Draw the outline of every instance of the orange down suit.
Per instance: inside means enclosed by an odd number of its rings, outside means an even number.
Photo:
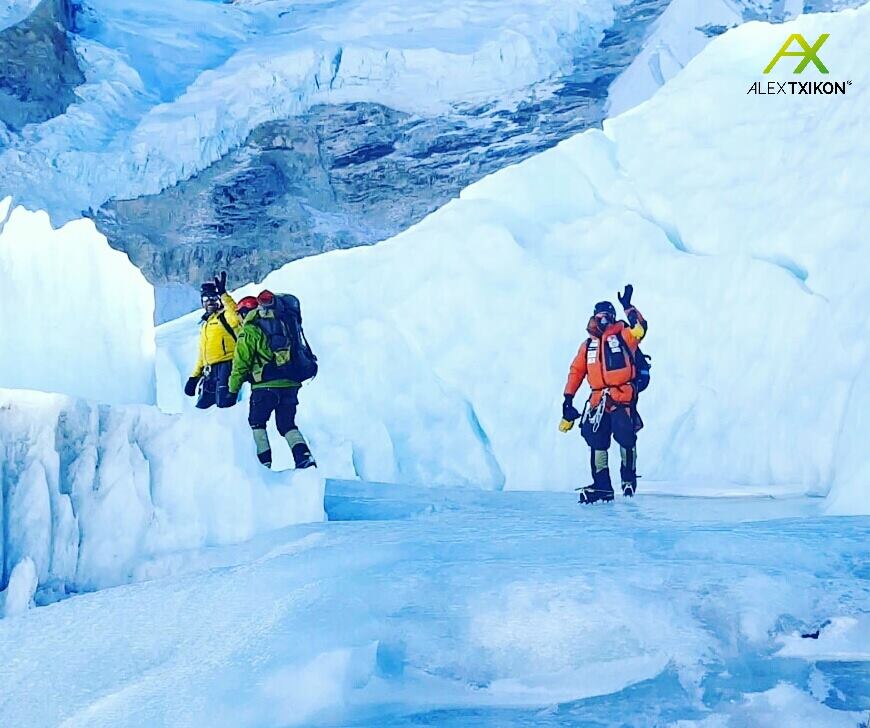
[[[584,380],[587,378],[592,392],[589,403],[593,408],[599,404],[604,388],[608,389],[613,405],[607,409],[614,409],[618,406],[630,404],[634,400],[635,392],[631,383],[636,374],[634,361],[637,348],[646,331],[645,321],[639,312],[632,307],[625,312],[636,314],[636,324],[631,326],[620,320],[608,326],[600,337],[592,336],[584,341],[570,366],[568,378],[564,391],[566,395],[574,396]]]

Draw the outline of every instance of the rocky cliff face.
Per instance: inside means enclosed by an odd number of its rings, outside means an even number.
[[[650,22],[667,6],[669,0],[640,0],[621,7],[615,24],[604,35],[595,51],[577,56],[571,73],[528,90],[526,99],[508,109],[492,105],[454,107],[449,114],[426,119],[372,103],[317,106],[300,116],[258,125],[242,146],[196,175],[155,195],[108,202],[92,215],[113,246],[125,251],[157,286],[158,321],[164,321],[198,306],[198,283],[225,267],[236,284],[262,279],[268,272],[294,259],[334,249],[375,243],[408,227],[456,196],[463,187],[500,168],[517,162],[603,120],[608,85],[635,56]]]
[[[27,124],[43,122],[64,112],[75,99],[74,88],[84,82],[84,77],[73,49],[68,32],[72,26],[73,10],[68,0],[42,0],[30,15],[0,32],[0,122],[13,132],[18,131]]]

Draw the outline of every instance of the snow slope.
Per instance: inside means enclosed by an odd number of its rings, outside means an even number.
[[[262,536],[247,544],[156,558],[140,569],[151,580],[79,597],[0,621],[0,709],[8,725],[123,726],[326,726],[392,728],[422,725],[456,728],[562,728],[566,726],[822,728],[854,728],[870,707],[866,644],[868,589],[861,572],[869,519],[820,517],[817,500],[639,498],[635,502],[578,510],[571,494],[500,493],[329,483],[326,495],[331,523],[299,526]],[[818,630],[818,640],[801,639],[800,634]]]
[[[19,206],[11,209],[11,198],[0,201],[0,282],[0,341],[4,342],[0,363],[0,387],[31,389],[64,393],[112,403],[154,403],[154,366],[153,289],[125,255],[111,249],[90,220],[77,220],[55,230],[44,212],[32,213]]]
[[[545,153],[486,178],[419,224],[375,248],[336,252],[290,264],[266,278],[265,286],[301,296],[308,335],[322,360],[321,375],[303,392],[302,419],[329,474],[357,473],[363,479],[465,484],[491,488],[569,489],[587,482],[585,448],[577,436],[556,433],[566,369],[581,341],[592,305],[630,281],[636,285],[635,301],[651,322],[646,350],[654,357],[653,384],[640,403],[648,425],[641,434],[639,468],[645,479],[705,492],[830,492],[837,512],[869,512],[866,453],[861,444],[870,405],[866,388],[858,386],[868,355],[868,311],[854,304],[866,297],[867,231],[870,209],[859,191],[866,180],[870,142],[859,121],[870,112],[870,71],[852,51],[870,28],[870,8],[773,25],[750,23],[715,40],[649,102]],[[756,96],[745,93],[790,32],[832,35],[822,55],[834,79],[852,81],[845,96]],[[196,327],[192,316],[164,326],[158,332],[158,402],[170,411],[182,407],[177,391],[191,364]],[[792,72],[784,62],[770,78],[789,80]],[[818,80],[813,69],[802,80]]]
[[[728,0],[673,0],[653,26],[652,31],[642,50],[627,69],[612,83],[608,93],[608,111],[611,116],[621,114],[649,98],[663,85],[677,73],[710,42],[710,38],[701,28],[708,26],[730,28],[742,22],[741,8]],[[799,11],[803,9],[801,0],[798,0]]]
[[[38,4],[40,0],[0,0],[0,31],[19,22],[28,16]]]
[[[314,472],[293,473],[267,472],[255,459],[241,408],[220,412],[199,412],[182,416],[161,414],[153,407],[99,405],[69,397],[17,390],[0,390],[0,586],[8,583],[19,609],[29,589],[16,583],[41,587],[36,599],[46,602],[70,592],[102,588],[140,578],[136,570],[142,561],[159,554],[249,539],[255,534],[291,524],[323,519],[323,480]],[[27,578],[29,561],[36,579]]]
[[[817,2],[810,0],[764,0],[760,3],[749,0],[673,0],[654,23],[643,48],[627,69],[616,78],[609,88],[607,109],[610,116],[621,114],[648,99],[663,85],[674,76],[717,35],[750,19],[767,19],[773,21],[791,20],[803,12],[835,11],[863,5],[867,0],[824,0]]]

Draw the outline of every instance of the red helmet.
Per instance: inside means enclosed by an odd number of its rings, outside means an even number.
[[[271,307],[274,303],[274,294],[270,291],[265,289],[258,294],[257,299],[258,305],[265,307]]]
[[[251,311],[258,307],[258,303],[257,298],[253,296],[245,296],[238,302],[237,307],[238,312],[241,316],[245,316]]]

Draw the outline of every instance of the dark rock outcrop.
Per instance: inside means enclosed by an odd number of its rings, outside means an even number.
[[[66,0],[43,0],[30,15],[19,23],[0,31],[0,119],[11,131],[18,131],[27,124],[42,122],[63,113],[75,99],[74,88],[83,83],[85,79],[72,46],[68,32],[72,26],[74,11],[72,4]]]
[[[374,103],[314,107],[302,116],[265,123],[256,128],[241,146],[195,176],[154,195],[109,202],[91,214],[112,245],[126,252],[158,288],[158,322],[186,312],[198,305],[197,284],[222,268],[228,268],[235,285],[257,280],[291,260],[333,249],[371,244],[400,232],[457,195],[463,187],[498,169],[520,161],[602,121],[609,83],[634,59],[650,23],[661,13],[670,0],[639,0],[620,7],[619,16],[596,48],[579,48],[570,74],[548,81],[546,91],[529,88],[526,99],[510,110],[494,106],[456,106],[450,114],[424,120]]]

